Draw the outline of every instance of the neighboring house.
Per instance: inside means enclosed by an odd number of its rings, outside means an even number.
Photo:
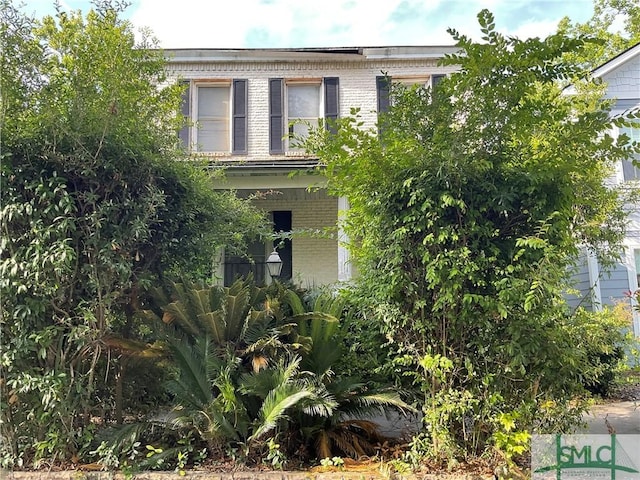
[[[208,156],[227,167],[224,181],[220,181],[216,188],[237,190],[238,195],[255,198],[255,203],[270,214],[276,232],[310,232],[285,241],[277,248],[284,265],[281,276],[305,287],[349,280],[353,276],[343,233],[336,229],[341,211],[348,208],[346,199],[328,196],[325,179],[314,170],[318,160],[296,148],[286,138],[288,133],[305,134],[306,128],[298,120],[315,123],[324,119],[333,119],[349,114],[352,108],[359,108],[366,127],[375,128],[378,112],[388,108],[388,82],[383,81],[386,75],[397,81],[412,84],[432,84],[454,69],[437,66],[444,54],[456,52],[456,47],[410,46],[404,47],[270,49],[187,49],[165,50],[169,63],[169,75],[188,83],[183,112],[194,124],[180,132],[181,139],[191,150]],[[220,253],[219,275],[227,285],[237,276],[252,271],[259,282],[269,282],[265,269],[265,260],[273,249],[273,244],[257,243],[251,246],[252,262]]]
[[[597,311],[606,305],[612,305],[618,302],[631,302],[626,292],[634,292],[640,288],[640,210],[637,205],[629,205],[630,214],[625,241],[625,255],[612,269],[603,270],[594,256],[585,256],[579,267],[576,287],[581,294],[568,300],[572,306],[582,305]],[[602,80],[606,85],[606,97],[615,100],[612,115],[622,115],[635,108],[640,108],[640,44],[637,44],[593,71],[592,75]],[[629,159],[616,166],[615,174],[610,180],[612,184],[630,188],[640,188],[640,171]],[[640,141],[640,119],[637,128],[618,129],[612,133],[615,137],[625,132],[632,140]],[[634,333],[640,337],[640,317],[634,311]],[[640,161],[640,155],[635,159]]]

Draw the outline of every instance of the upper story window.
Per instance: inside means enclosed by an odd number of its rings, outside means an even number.
[[[636,167],[632,162],[632,159],[640,163],[640,154],[636,153],[630,160],[623,160],[622,165],[623,181],[640,180],[640,168]],[[619,135],[626,135],[630,140],[630,142],[640,144],[640,123],[635,127],[624,127],[619,129]]]
[[[402,76],[398,77],[384,76],[380,76],[376,77],[377,103],[377,112],[380,114],[388,111],[392,102],[390,96],[392,83],[393,84],[397,83],[409,88],[415,86],[429,87],[433,88],[446,76],[442,74],[432,74],[434,75],[420,76]]]
[[[196,110],[194,114],[195,126],[192,133],[193,137],[192,146],[194,151],[203,152],[228,152],[230,148],[230,85],[196,85]]]
[[[287,83],[286,88],[287,96],[286,100],[287,106],[287,115],[286,122],[288,126],[289,140],[289,146],[288,150],[294,150],[293,139],[302,140],[308,136],[310,126],[316,126],[321,115],[320,92],[320,82],[311,84],[305,83]]]
[[[331,121],[338,118],[339,106],[339,82],[337,77],[328,77],[321,79],[315,79],[287,80],[279,78],[269,80],[269,146],[271,154],[279,154],[287,152],[301,152],[295,146],[291,138],[303,139],[309,134],[309,128],[318,125],[319,119],[323,118],[327,121],[326,125],[331,129]]]
[[[180,132],[180,138],[191,152],[230,154],[243,154],[247,152],[247,80],[235,80],[195,81],[189,82],[183,98],[183,114],[190,120],[189,125]]]

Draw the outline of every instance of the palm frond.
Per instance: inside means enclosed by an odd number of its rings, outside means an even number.
[[[151,422],[146,421],[126,424],[120,426],[109,428],[98,433],[97,438],[98,441],[103,441],[112,447],[116,451],[126,451],[132,447],[152,426]]]
[[[166,316],[168,316],[167,320],[163,319],[166,323],[177,322],[181,328],[195,338],[196,338],[202,334],[197,324],[193,321],[193,317],[186,304],[179,300],[177,300],[163,307]]]
[[[167,387],[175,396],[178,403],[193,409],[199,409],[211,402],[214,396],[214,384],[222,374],[225,368],[229,368],[228,362],[220,358],[216,355],[215,347],[209,336],[195,340],[194,345],[185,339],[173,339],[169,342],[172,352],[172,356],[177,368],[177,377],[167,383]]]
[[[315,442],[316,454],[318,459],[330,458],[332,457],[331,440],[326,430],[322,430],[317,434],[315,438]]]
[[[260,409],[254,431],[248,441],[252,441],[262,436],[275,428],[278,422],[286,417],[287,410],[294,406],[302,400],[312,395],[311,391],[292,384],[288,384],[271,391],[268,395]]]
[[[226,333],[225,335],[226,328],[223,310],[218,310],[213,312],[208,312],[198,315],[198,319],[208,334],[210,334],[213,340],[216,344],[220,345],[226,341]]]
[[[372,392],[366,394],[362,393],[351,396],[340,401],[340,411],[343,417],[353,417],[360,418],[370,416],[374,414],[384,413],[390,407],[404,413],[408,412],[417,413],[416,409],[402,400],[396,393],[388,392]]]
[[[194,406],[199,406],[209,403],[212,399],[211,379],[217,365],[213,360],[211,350],[212,346],[208,338],[200,339],[192,347],[186,340],[173,340],[169,343],[173,358],[178,368],[178,377],[168,385],[180,403],[184,403]]]
[[[298,315],[302,314],[306,312],[303,302],[299,295],[292,290],[288,289],[283,293],[283,302],[290,307],[293,315]]]
[[[282,360],[273,368],[265,369],[255,372],[243,374],[240,379],[239,386],[239,391],[244,394],[257,396],[262,399],[266,398],[270,392],[295,380],[297,376],[300,362],[300,357],[294,356],[286,360]]]
[[[247,286],[249,290],[249,304],[255,307],[261,304],[265,301],[267,296],[266,294],[267,288],[265,287],[258,287],[255,283],[253,277],[247,277],[245,280],[245,286]]]
[[[317,296],[312,306],[312,311],[317,312],[323,312],[340,319],[344,310],[345,302],[342,298],[330,292],[324,292]]]
[[[248,292],[244,290],[235,295],[228,294],[226,297],[225,308],[224,308],[226,328],[225,335],[226,338],[235,340],[240,338],[242,333],[246,328],[247,319],[249,311],[248,298]]]
[[[210,288],[203,289],[189,289],[187,292],[187,299],[191,308],[192,308],[194,314],[197,316],[204,314],[211,311],[210,296]]]
[[[319,386],[316,386],[313,390],[313,395],[311,396],[302,403],[302,411],[306,416],[315,417],[329,418],[333,416],[335,411],[339,407],[339,403],[336,400],[326,389]]]
[[[319,340],[325,338],[325,332],[328,331],[332,333],[335,331],[339,323],[337,318],[329,314],[321,312],[305,312],[293,315],[289,318],[298,324],[300,330],[299,331],[301,335],[310,336]]]
[[[418,410],[413,407],[402,400],[398,394],[394,392],[374,392],[366,395],[358,396],[355,400],[365,406],[371,406],[375,405],[384,406],[390,406],[405,411],[409,411],[416,414]]]
[[[362,420],[347,420],[336,425],[318,435],[324,437],[322,446],[316,441],[317,454],[327,456],[327,446],[330,457],[339,454],[357,459],[363,456],[375,454],[376,450],[376,446],[382,442],[384,438],[379,432],[379,426],[373,422]],[[318,450],[321,446],[322,451]]]
[[[252,309],[249,313],[248,323],[244,338],[249,344],[261,338],[266,335],[269,330],[270,332],[271,326],[265,311],[258,311]]]

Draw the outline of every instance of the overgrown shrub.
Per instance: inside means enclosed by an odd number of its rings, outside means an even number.
[[[226,457],[235,452],[239,460],[248,462],[267,458],[282,465],[291,457],[306,461],[339,455],[356,457],[376,454],[383,440],[375,423],[365,417],[372,412],[381,412],[384,407],[411,410],[393,390],[359,379],[351,369],[348,376],[333,370],[333,366],[344,364],[342,342],[346,335],[347,324],[342,321],[344,302],[330,290],[308,296],[277,283],[260,288],[249,278],[237,281],[228,288],[189,282],[171,283],[167,288],[155,289],[148,309],[143,314],[161,330],[171,363],[172,379],[165,385],[171,395],[171,408],[164,421],[153,415],[137,426],[128,425],[111,436],[97,454],[121,463],[125,461],[132,444],[152,443],[166,451],[176,446],[165,442],[179,432],[186,433],[198,444],[204,444],[211,457]],[[155,430],[156,439],[149,435]]]
[[[258,234],[266,223],[261,212],[229,192],[214,192],[209,174],[197,163],[185,160],[175,134],[185,120],[180,112],[181,85],[166,83],[165,57],[146,33],[137,38],[131,24],[118,18],[121,2],[100,1],[88,14],[61,12],[38,21],[25,17],[11,0],[0,0],[0,122],[2,126],[0,238],[0,343],[0,466],[7,467],[77,459],[90,447],[95,415],[122,420],[125,391],[126,365],[145,349],[133,317],[142,287],[172,271],[198,277],[210,273],[212,256],[219,246],[241,247],[246,237]]]
[[[319,156],[331,193],[350,200],[344,227],[352,240],[351,251],[358,270],[359,295],[373,329],[384,336],[389,353],[387,369],[423,409],[424,427],[414,447],[433,461],[454,462],[500,449],[507,458],[526,448],[529,433],[567,430],[580,419],[583,382],[604,382],[611,359],[597,357],[615,353],[612,331],[601,342],[577,335],[575,325],[588,322],[584,313],[571,318],[563,294],[570,270],[583,245],[605,265],[616,258],[625,230],[624,192],[604,185],[614,162],[628,157],[635,147],[616,143],[609,133],[615,124],[628,124],[629,119],[610,119],[601,86],[583,80],[589,73],[561,60],[566,52],[582,50],[591,40],[555,34],[543,39],[520,40],[497,33],[492,13],[484,9],[479,15],[482,43],[450,30],[460,50],[440,63],[456,70],[432,88],[405,87],[388,78],[391,102],[390,112],[380,115],[378,129],[364,130],[357,111],[339,120],[335,130],[316,129],[304,147]],[[568,81],[575,81],[575,94],[567,95],[561,88]]]
[[[622,372],[628,368],[626,361],[626,352],[631,348],[633,335],[631,320],[631,312],[628,304],[620,303],[613,307],[605,307],[600,311],[593,312],[582,309],[577,310],[567,323],[568,332],[575,340],[574,346],[577,355],[581,355],[582,374],[581,382],[590,393],[603,397],[608,396]]]

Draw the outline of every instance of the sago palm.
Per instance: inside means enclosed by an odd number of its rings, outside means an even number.
[[[369,419],[376,414],[383,415],[388,408],[404,411],[415,410],[403,401],[397,393],[380,389],[373,390],[366,384],[357,379],[336,377],[333,369],[344,356],[343,341],[348,326],[344,320],[345,302],[337,295],[331,292],[322,292],[311,301],[304,302],[295,292],[288,291],[285,298],[292,311],[291,321],[296,322],[299,339],[307,339],[308,348],[303,351],[302,368],[312,373],[318,388],[322,388],[336,406],[324,414],[311,414],[302,410],[296,418],[300,431],[305,439],[315,450],[319,459],[336,455],[355,457],[374,454],[376,446],[383,440],[377,424]]]
[[[175,405],[173,410],[176,416],[172,421],[174,426],[196,430],[202,439],[213,449],[231,441],[241,441],[247,434],[249,422],[246,410],[242,402],[235,393],[234,379],[237,375],[237,363],[233,357],[222,359],[215,351],[215,345],[207,335],[192,343],[182,339],[170,341],[172,356],[177,372],[174,379],[167,384],[167,388],[174,396]]]

